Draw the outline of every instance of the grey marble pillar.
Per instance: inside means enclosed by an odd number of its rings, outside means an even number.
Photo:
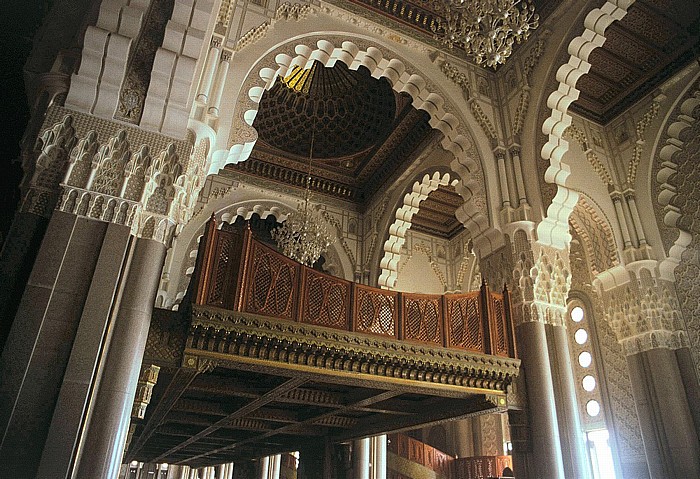
[[[80,455],[77,461],[75,479],[91,479],[97,477],[108,479],[116,477],[122,457],[134,398],[153,307],[166,250],[162,242],[140,239],[135,239],[118,311],[112,327],[111,338],[100,373],[100,384],[88,420]]]
[[[73,401],[79,401],[78,384],[68,384],[72,378],[67,375],[69,358],[75,355],[72,346],[79,335],[81,319],[91,298],[97,300],[97,294],[91,290],[95,276],[102,277],[97,271],[98,264],[109,262],[120,264],[119,253],[107,245],[118,238],[117,230],[104,223],[57,211],[53,214],[20,303],[17,315],[0,358],[0,469],[3,475],[19,479],[35,477],[62,386],[77,394]],[[75,439],[66,432],[62,439],[70,448]],[[89,362],[95,360],[87,357],[83,361]]]
[[[532,461],[528,468],[531,478],[565,479],[561,449],[557,415],[549,356],[547,350],[547,343],[545,325],[540,322],[526,322],[517,326],[516,333],[518,337],[518,347],[522,362],[522,367],[525,371],[527,385],[528,403],[530,411],[530,437],[532,448]]]
[[[628,356],[627,360],[634,399],[637,411],[651,478],[656,479],[700,477],[700,446],[686,394],[675,352],[664,348],[658,348]]]

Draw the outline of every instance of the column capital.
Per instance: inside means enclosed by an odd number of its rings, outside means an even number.
[[[626,356],[658,348],[677,349],[689,346],[689,340],[683,322],[674,283],[660,277],[654,268],[639,268],[633,271],[627,268],[628,280],[608,290],[603,290],[601,294],[604,306],[605,318],[611,326]]]
[[[191,218],[206,172],[204,155],[194,153],[189,142],[92,116],[55,105],[48,109],[43,132],[35,147],[37,158],[27,194],[22,204],[23,211],[49,217],[54,208],[75,215],[130,227],[134,236],[158,241],[169,247],[172,239],[179,227]]]

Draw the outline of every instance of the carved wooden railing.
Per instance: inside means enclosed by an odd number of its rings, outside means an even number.
[[[200,244],[196,268],[193,279],[193,304],[208,306],[319,326],[498,356],[516,358],[516,351],[508,290],[501,293],[491,292],[485,283],[479,291],[462,294],[434,295],[389,291],[350,282],[301,265],[253,238],[250,230],[225,224],[219,230],[213,217],[208,223]]]

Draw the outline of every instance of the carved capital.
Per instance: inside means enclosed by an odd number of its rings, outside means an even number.
[[[624,352],[628,355],[659,348],[678,349],[689,345],[688,336],[683,322],[674,284],[659,277],[653,269],[639,268],[636,272],[628,269],[629,281],[601,293],[604,304],[605,317],[615,333],[618,341],[623,347]]]

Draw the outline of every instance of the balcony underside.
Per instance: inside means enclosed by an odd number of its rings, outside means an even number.
[[[159,311],[154,316],[143,364],[156,364],[162,368],[144,419],[135,423],[135,429],[126,460],[202,466],[246,460],[328,441],[337,443],[387,432],[394,432],[505,409],[507,388],[518,372],[519,360],[304,324],[206,306],[193,305],[190,317],[184,319],[175,312]]]

